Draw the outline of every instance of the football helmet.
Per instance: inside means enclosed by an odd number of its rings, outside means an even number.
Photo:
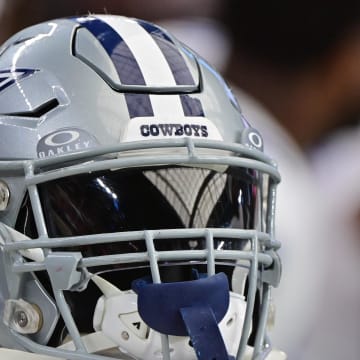
[[[280,282],[281,264],[277,251],[281,245],[274,238],[275,193],[280,177],[274,162],[264,154],[262,137],[244,118],[236,100],[220,75],[205,61],[163,29],[145,21],[110,15],[89,15],[46,22],[23,30],[8,40],[0,49],[0,263],[2,278],[0,286],[0,343],[2,347],[63,359],[257,359],[282,359],[284,355],[272,349],[267,333],[268,321],[272,317],[271,288]]]

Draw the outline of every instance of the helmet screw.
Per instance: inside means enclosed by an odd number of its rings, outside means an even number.
[[[15,322],[22,328],[26,327],[28,323],[28,318],[26,312],[21,310],[16,312],[15,311],[14,318]]]
[[[124,340],[128,340],[129,338],[129,333],[127,331],[123,331],[121,334],[121,336]]]

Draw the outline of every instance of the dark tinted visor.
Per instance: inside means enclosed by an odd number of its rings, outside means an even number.
[[[40,185],[39,189],[49,236],[56,237],[140,230],[217,227],[223,228],[230,227],[249,229],[257,227],[257,200],[258,177],[255,171],[236,168],[230,168],[222,173],[202,168],[178,167],[156,167],[152,168],[138,168],[100,172],[63,178]]]

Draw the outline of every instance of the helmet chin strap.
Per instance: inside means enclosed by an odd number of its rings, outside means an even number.
[[[186,294],[184,288],[188,286],[198,288],[198,294],[192,295],[206,297],[205,287],[214,288],[227,285],[227,280],[224,274],[209,278],[212,285],[208,284],[209,279],[203,279],[186,282],[174,283],[164,283],[165,287],[150,283],[145,284],[142,278],[133,286],[136,290],[122,291],[99,276],[95,275],[91,278],[104,295],[100,297],[96,306],[93,318],[95,332],[82,337],[84,343],[89,352],[96,353],[105,353],[111,349],[117,348],[121,353],[140,359],[146,359],[163,358],[164,353],[162,339],[163,335],[158,331],[167,328],[168,348],[172,360],[186,360],[207,359],[215,357],[219,360],[230,359],[236,354],[239,343],[246,307],[243,296],[230,292],[228,303],[214,311],[208,301],[204,301],[204,305],[182,307],[177,314],[175,322],[168,320],[176,315],[174,311],[180,305],[173,300],[180,297],[189,304],[189,298]],[[170,309],[166,306],[166,302],[161,300],[164,294],[170,297]],[[62,344],[61,348],[68,349],[74,349],[72,342]],[[180,283],[180,288],[174,291],[168,287],[178,287]],[[161,315],[155,312],[161,308]],[[215,317],[221,317],[220,322]],[[215,345],[209,343],[209,338]],[[211,297],[208,290],[207,297]],[[147,309],[147,304],[152,305]],[[187,290],[188,294],[193,291]]]

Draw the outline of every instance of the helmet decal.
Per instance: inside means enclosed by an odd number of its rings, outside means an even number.
[[[25,78],[33,74],[33,73],[38,70],[32,69],[26,69],[16,68],[18,69],[0,70],[0,92],[21,79]]]
[[[129,124],[123,138],[122,136],[123,141],[132,141],[157,139],[176,138],[189,137],[197,139],[204,138],[211,140],[223,140],[222,136],[217,128],[210,120],[203,117],[194,117],[182,118],[166,122],[160,122],[155,119],[157,118],[145,117],[139,117],[132,120]]]
[[[53,132],[41,138],[37,145],[37,153],[39,158],[49,157],[62,154],[91,148],[98,145],[97,140],[90,134],[86,131],[81,129],[73,128],[64,128]]]

